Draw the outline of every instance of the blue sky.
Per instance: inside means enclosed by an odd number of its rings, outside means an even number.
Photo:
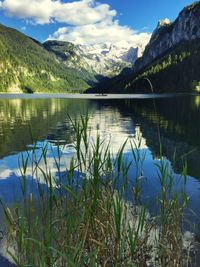
[[[67,1],[61,0],[0,0],[0,23],[15,28],[36,39],[42,42],[48,38],[69,41],[86,44],[92,44],[100,42],[115,42],[124,40],[128,42],[139,42],[143,40],[147,42],[151,33],[157,24],[158,20],[165,18],[172,20],[176,18],[183,7],[194,2],[189,0],[170,0],[166,1],[156,0],[102,0],[97,1],[93,0]]]
[[[118,14],[122,13],[122,16],[119,17],[121,23],[127,25],[136,29],[141,30],[145,27],[148,27],[151,32],[156,27],[157,23],[160,19],[167,18],[173,20],[177,17],[179,13],[185,6],[189,5],[195,1],[193,0],[109,0],[105,0],[104,3],[108,3],[118,11]]]

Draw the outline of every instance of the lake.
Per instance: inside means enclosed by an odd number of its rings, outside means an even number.
[[[155,165],[160,159],[160,152],[159,135],[161,139],[163,155],[170,163],[176,150],[176,163],[174,167],[174,176],[178,177],[181,171],[183,162],[187,160],[188,169],[187,192],[190,197],[189,206],[195,214],[189,217],[191,222],[200,223],[200,207],[199,203],[200,197],[200,96],[196,95],[161,95],[163,97],[147,95],[146,96],[140,95],[136,97],[125,96],[123,100],[119,98],[123,96],[115,96],[113,100],[111,96],[90,96],[84,95],[82,99],[78,97],[60,95],[52,96],[22,95],[16,98],[14,95],[2,95],[0,98],[0,198],[6,202],[11,203],[17,199],[20,189],[18,178],[19,174],[19,160],[22,154],[26,156],[26,151],[31,151],[35,139],[38,154],[44,144],[48,146],[48,150],[47,155],[51,171],[56,173],[56,168],[51,151],[56,151],[56,146],[59,142],[62,148],[62,164],[63,170],[68,166],[70,158],[73,156],[74,150],[72,145],[75,139],[69,116],[73,119],[81,117],[79,115],[89,113],[89,127],[91,136],[96,136],[97,132],[101,134],[101,138],[111,142],[113,154],[116,154],[118,150],[127,139],[135,142],[139,136],[141,140],[140,149],[145,152],[146,156],[143,166],[143,171],[146,178],[142,189],[143,199],[148,201],[151,213],[155,212],[155,196],[159,189],[159,185]],[[124,152],[126,158],[128,158],[131,152],[130,147],[127,142]],[[133,179],[134,170],[130,170],[129,175],[129,180]],[[129,194],[126,199],[130,199]]]

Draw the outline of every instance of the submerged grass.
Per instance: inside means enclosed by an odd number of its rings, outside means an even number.
[[[183,169],[183,176],[175,179],[171,168],[162,156],[156,167],[158,172],[160,187],[160,193],[157,197],[157,203],[158,217],[151,218],[148,211],[148,205],[141,206],[141,191],[143,178],[142,167],[145,157],[140,150],[140,140],[136,143],[131,143],[132,158],[130,162],[124,161],[124,149],[128,142],[124,143],[116,156],[111,155],[110,145],[101,140],[99,134],[94,141],[89,134],[88,127],[88,116],[71,122],[76,135],[76,140],[74,147],[76,152],[65,172],[61,171],[61,147],[58,146],[54,160],[57,171],[56,175],[52,173],[48,163],[47,146],[42,147],[40,158],[36,157],[36,145],[31,152],[27,152],[27,157],[22,156],[19,162],[21,171],[20,182],[23,201],[16,203],[14,207],[10,208],[3,204],[7,230],[7,250],[13,261],[18,266],[50,266],[54,267],[77,266],[181,266],[184,260],[182,230],[182,223],[184,215],[184,209],[188,203],[188,198],[185,192],[186,178],[186,165]],[[27,168],[30,161],[32,165],[32,179],[37,182],[37,192],[33,195],[27,187]],[[131,166],[134,166],[136,176],[133,188],[129,189],[128,172]],[[124,196],[128,189],[132,190],[132,202],[126,202]]]

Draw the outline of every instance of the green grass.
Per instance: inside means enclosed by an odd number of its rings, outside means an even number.
[[[186,167],[183,168],[183,173],[179,180],[175,179],[171,168],[162,157],[156,167],[158,172],[160,187],[160,193],[157,197],[157,217],[149,218],[148,203],[141,207],[142,171],[142,167],[145,157],[140,150],[140,144],[126,142],[121,148],[116,156],[112,155],[110,145],[104,142],[98,134],[95,140],[90,137],[88,126],[88,117],[81,116],[79,120],[71,121],[76,137],[74,147],[77,153],[71,158],[70,165],[64,174],[61,170],[61,147],[57,147],[57,155],[53,155],[59,179],[52,174],[49,165],[47,156],[48,144],[42,148],[40,158],[36,157],[36,148],[28,152],[26,158],[22,156],[19,162],[21,172],[20,181],[23,198],[22,203],[16,203],[11,209],[2,203],[6,221],[8,245],[7,250],[17,266],[61,266],[145,266],[149,261],[155,266],[181,266],[184,260],[182,233],[182,222],[184,218],[184,208],[187,207],[188,198],[185,192],[186,178]],[[32,195],[27,188],[27,169],[29,160],[32,164],[32,174],[33,180],[37,181],[37,195]],[[135,183],[133,189],[129,188],[128,171],[131,166],[135,166],[136,170]],[[132,158],[130,162],[124,160],[124,146],[129,144],[132,149]],[[132,201],[127,203],[123,197],[127,189],[132,190]],[[76,177],[77,172],[81,174],[81,180]],[[116,185],[120,182],[121,186],[116,191]],[[10,251],[14,246],[14,253]],[[43,168],[40,167],[43,161]]]

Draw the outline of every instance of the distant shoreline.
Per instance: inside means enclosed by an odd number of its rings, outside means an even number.
[[[73,94],[53,93],[41,93],[33,94],[13,93],[0,93],[0,99],[49,99],[54,98],[75,99],[141,99],[162,98],[167,98],[180,97],[189,95],[192,96],[196,96],[200,95],[200,94],[196,93],[167,93],[157,94],[159,93],[151,94],[153,93],[147,94],[103,94],[105,95],[97,94]]]

